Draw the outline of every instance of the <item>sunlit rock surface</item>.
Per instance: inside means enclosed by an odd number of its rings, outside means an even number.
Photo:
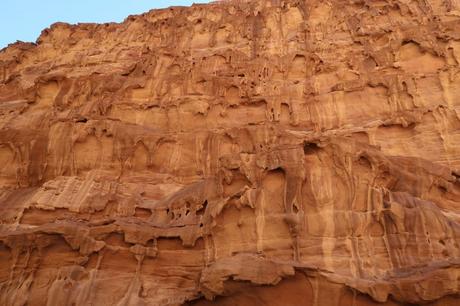
[[[0,306],[162,305],[400,305],[407,303],[437,305],[459,305],[460,247],[460,2],[456,0],[260,1],[233,1],[164,9],[130,17],[120,24],[56,24],[44,31],[36,44],[16,43],[0,52]]]

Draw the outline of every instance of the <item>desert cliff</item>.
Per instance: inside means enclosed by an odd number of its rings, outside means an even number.
[[[0,306],[159,305],[297,305],[314,306],[426,304],[442,306],[459,304],[460,276],[460,1],[456,0],[270,0],[217,2],[189,7],[173,7],[128,17],[123,23],[68,25],[60,22],[43,31],[36,43],[16,43],[0,51]]]

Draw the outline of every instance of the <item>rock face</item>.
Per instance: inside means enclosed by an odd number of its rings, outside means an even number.
[[[16,43],[0,52],[0,305],[9,305],[293,305],[401,305],[405,303],[458,306],[460,290],[460,2],[456,0],[318,0],[298,1],[260,0],[223,2],[165,9],[130,17],[122,24],[56,24],[44,31],[36,44]]]

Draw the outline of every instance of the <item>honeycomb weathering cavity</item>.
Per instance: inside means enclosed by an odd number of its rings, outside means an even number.
[[[444,306],[459,304],[460,248],[460,2],[456,0],[335,0],[259,0],[255,1],[225,1],[189,7],[173,7],[128,17],[123,23],[68,25],[60,22],[43,31],[36,44],[18,42],[0,51],[0,306],[159,305],[402,305],[408,303]]]

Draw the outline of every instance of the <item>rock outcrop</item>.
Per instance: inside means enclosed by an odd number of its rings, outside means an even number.
[[[36,43],[16,43],[0,51],[0,305],[60,305],[400,305],[405,304],[458,305],[460,281],[460,2],[456,0],[307,0],[260,0],[256,1],[230,1],[158,10],[127,18],[122,24],[56,24],[44,31]]]

